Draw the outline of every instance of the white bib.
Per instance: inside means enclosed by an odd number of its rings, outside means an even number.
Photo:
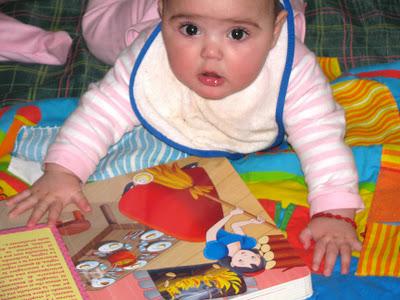
[[[141,53],[137,59],[131,78],[130,90],[132,106],[137,116],[144,126],[152,133],[173,146],[183,146],[183,150],[193,149],[195,155],[197,150],[206,151],[220,151],[234,153],[250,153],[268,148],[275,142],[278,132],[278,125],[276,121],[277,102],[286,61],[288,42],[287,24],[285,23],[275,47],[271,50],[261,71],[255,81],[245,89],[219,100],[208,100],[201,97],[180,82],[171,71],[159,26],[155,30],[147,41],[147,45],[142,49],[143,43],[146,37],[140,36],[132,47],[140,47]],[[140,49],[132,49],[134,53],[138,53]],[[279,105],[284,105],[282,100]]]

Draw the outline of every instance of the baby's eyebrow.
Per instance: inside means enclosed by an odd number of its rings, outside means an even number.
[[[248,19],[235,19],[227,18],[229,19],[224,19],[225,21],[236,24],[243,24],[254,27],[261,29],[260,25],[252,20]]]
[[[185,19],[185,20],[192,19],[196,19],[201,18],[201,16],[192,14],[178,14],[170,16],[169,20],[174,21],[174,20]]]
[[[224,18],[226,19],[221,19],[223,22],[237,24],[246,25],[258,28],[260,29],[261,27],[258,23],[250,19],[244,18],[246,19],[232,18]],[[182,19],[189,20],[193,19],[194,20],[198,19],[205,18],[204,16],[195,14],[177,14],[170,17],[170,21]]]

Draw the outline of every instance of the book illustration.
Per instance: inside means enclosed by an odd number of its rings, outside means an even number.
[[[256,239],[245,234],[242,228],[243,227],[250,224],[261,224],[265,221],[261,218],[254,219],[256,218],[236,222],[231,224],[231,231],[227,231],[223,228],[227,222],[237,215],[243,214],[243,210],[236,208],[228,213],[225,217],[208,229],[206,236],[206,243],[203,251],[205,258],[212,260],[217,260],[219,264],[239,274],[246,274],[251,276],[254,273],[265,271],[266,261],[263,254],[256,248],[257,243]]]
[[[247,289],[247,285],[243,277],[227,268],[214,264],[206,264],[184,267],[180,267],[168,269],[141,271],[136,272],[134,276],[142,277],[142,284],[144,278],[147,282],[148,286],[153,288],[148,290],[144,293],[148,296],[158,296],[164,299],[183,299],[187,298],[200,299],[213,299],[223,297],[227,297],[244,293]]]
[[[186,165],[181,168],[175,162],[171,165],[162,165],[147,169],[135,175],[132,181],[126,188],[119,202],[119,208],[121,213],[134,220],[160,230],[168,234],[172,233],[177,239],[196,242],[204,241],[207,230],[223,217],[222,205],[234,208],[235,206],[228,202],[223,200],[218,196],[218,192],[206,171],[196,163]],[[169,218],[173,215],[179,212],[179,218]],[[149,207],[151,207],[151,211],[149,214]]]
[[[265,221],[261,218],[250,218],[231,223],[230,231],[223,229],[227,222],[244,213],[241,209],[237,208],[228,213],[225,217],[211,227],[207,232],[203,253],[206,258],[215,261],[214,263],[135,272],[134,275],[138,280],[143,288],[143,295],[149,299],[160,297],[164,299],[211,299],[237,296],[241,294],[250,294],[258,291],[264,277],[261,275],[277,266],[277,262],[287,249],[281,246],[282,252],[277,249],[278,257],[272,250],[270,244],[277,245],[282,241],[283,235],[277,236],[262,236],[257,240],[245,234],[242,228],[250,224],[261,224]],[[305,266],[299,258],[296,264],[283,262],[278,263],[283,272],[291,268]]]
[[[273,267],[277,269],[288,270],[292,268],[304,266],[304,262],[297,254],[295,249],[291,246],[289,242],[283,234],[276,234],[263,237],[264,238],[259,239],[257,247],[267,261],[267,269],[272,269]]]
[[[88,296],[80,281],[73,264],[69,257],[66,249],[60,235],[55,227],[41,226],[37,226],[33,228],[20,227],[9,230],[4,230],[0,231],[0,299],[73,299],[77,300],[88,299]]]
[[[168,299],[179,299],[191,295],[197,299],[212,299],[203,297],[227,297],[257,292],[280,283],[309,276],[308,270],[290,246],[258,202],[245,187],[241,179],[226,160],[211,160],[191,158],[167,165],[158,166],[110,180],[88,184],[85,188],[85,193],[93,205],[93,215],[86,215],[93,228],[81,234],[89,237],[80,240],[81,247],[72,257],[78,272],[90,295],[97,299],[112,297],[124,300],[123,286],[134,294],[136,299],[153,299],[151,295]],[[87,235],[97,227],[96,235]],[[65,238],[80,238],[79,234]],[[99,226],[103,219],[105,225]],[[76,246],[72,241],[67,244]]]
[[[218,194],[206,172],[195,163],[186,165],[181,168],[175,163],[170,166],[159,166],[134,174],[131,181],[125,185],[119,204],[119,211],[131,219],[139,221],[134,223],[118,224],[111,208],[106,204],[99,205],[109,225],[88,244],[73,257],[77,270],[89,289],[98,289],[112,284],[131,271],[145,266],[162,252],[173,246],[177,240],[183,240],[195,242],[204,241],[205,233],[209,225],[223,216],[222,206],[217,200]],[[173,219],[169,217],[179,211],[179,218]]]
[[[169,248],[176,242],[176,239],[161,232],[150,228],[140,223],[118,224],[112,211],[107,203],[100,206],[100,207],[109,225],[88,244],[72,257],[77,270],[88,289],[94,289],[103,288],[116,282],[118,279],[135,270],[146,266],[150,261]]]
[[[200,242],[204,240],[205,234],[208,228],[223,217],[222,205],[209,197],[218,199],[218,193],[206,172],[196,164],[190,164],[181,168],[175,163],[171,165],[163,165],[148,169],[143,172],[138,173],[127,187],[119,202],[119,208],[122,214],[131,219],[169,234],[173,233],[175,237],[181,240],[196,242]],[[179,217],[175,218],[169,217],[176,214],[179,211]]]
[[[274,267],[270,263],[267,267],[267,261],[272,261],[273,257],[269,258],[264,257],[264,254],[256,248],[257,244],[256,239],[245,234],[242,227],[251,224],[261,224],[265,221],[262,218],[242,220],[231,224],[231,230],[227,232],[224,228],[226,223],[238,215],[243,215],[243,210],[236,208],[228,213],[225,217],[220,220],[209,229],[206,234],[206,242],[204,245],[203,255],[208,259],[217,261],[211,264],[189,266],[172,269],[162,270],[150,270],[148,273],[161,296],[165,299],[182,299],[186,297],[191,297],[197,299],[209,299],[239,295],[247,291],[247,285],[245,280],[242,275],[249,277],[254,276],[263,272],[268,268]]]

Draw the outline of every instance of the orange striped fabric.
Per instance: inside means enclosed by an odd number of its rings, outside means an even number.
[[[371,275],[376,276],[391,276],[400,277],[400,257],[399,253],[400,245],[400,226],[389,225],[378,223],[372,223],[368,225],[367,234],[363,244],[363,247],[357,268],[356,275],[363,276],[367,276]]]
[[[400,170],[400,146],[398,145],[394,145],[386,144],[388,145],[383,145],[382,151],[381,166],[382,167],[388,168],[396,170]]]
[[[370,208],[367,222],[371,224],[375,222],[383,223],[384,222],[399,222],[400,220],[399,198],[400,190],[400,145],[394,145],[386,144],[382,146],[381,166],[372,203]]]
[[[345,140],[347,144],[354,146],[359,145],[386,144],[400,144],[400,120],[399,111],[395,100],[388,87],[381,83],[375,81],[363,79],[352,79],[345,81],[339,82],[332,85],[333,93],[336,100],[345,110],[346,114],[347,128]]]
[[[321,67],[323,71],[323,72],[328,79],[330,81],[331,81],[339,77],[342,73],[339,62],[338,58],[334,57],[318,57],[318,62]]]

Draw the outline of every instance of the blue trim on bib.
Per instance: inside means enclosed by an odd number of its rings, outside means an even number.
[[[139,54],[132,70],[129,86],[129,95],[132,108],[138,119],[144,127],[154,136],[170,146],[192,155],[203,157],[225,157],[231,159],[238,159],[244,156],[244,154],[227,152],[228,151],[208,150],[203,150],[190,148],[177,143],[168,138],[147,122],[141,114],[136,104],[134,93],[134,84],[138,70],[148,50],[157,36],[161,31],[161,21],[149,36]],[[294,56],[294,25],[293,12],[289,0],[284,0],[284,4],[285,8],[288,12],[288,44],[287,57],[279,93],[276,110],[276,121],[278,125],[278,132],[276,140],[271,146],[272,147],[276,146],[282,143],[284,137],[283,112],[284,104]]]
[[[274,147],[279,145],[283,142],[284,138],[285,132],[283,121],[283,117],[284,105],[291,72],[294,59],[295,47],[295,39],[294,16],[293,11],[289,0],[284,0],[284,8],[288,13],[287,22],[288,38],[288,42],[286,62],[283,75],[282,76],[281,84],[276,108],[276,114],[275,118],[278,125],[278,134],[276,139],[274,143],[269,147]]]

